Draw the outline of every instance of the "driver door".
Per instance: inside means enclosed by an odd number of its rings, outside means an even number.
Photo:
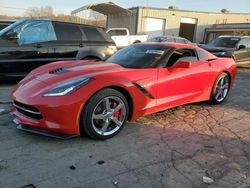
[[[209,80],[210,80],[210,67],[209,63],[203,60],[199,60],[195,50],[193,49],[178,49],[173,53],[167,61],[167,67],[160,68],[158,74],[157,102],[157,106],[161,109],[158,110],[163,110],[168,108],[185,104],[209,99],[210,93],[211,84]],[[190,61],[191,63],[190,67],[188,68],[175,67],[175,64],[180,61]]]
[[[244,38],[240,40],[237,45],[237,49],[234,53],[235,57],[237,62],[245,61],[249,60],[249,49],[250,49],[249,47],[247,38]],[[245,48],[239,49],[240,46],[245,46]]]

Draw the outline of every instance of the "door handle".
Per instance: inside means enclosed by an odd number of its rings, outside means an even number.
[[[36,46],[37,48],[41,48],[42,47],[41,44],[37,44]]]

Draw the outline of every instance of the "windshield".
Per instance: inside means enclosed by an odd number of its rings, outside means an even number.
[[[10,33],[15,33],[16,37],[16,41],[20,46],[23,45],[38,43],[44,42],[53,41],[57,40],[53,25],[51,21],[49,20],[21,20],[23,21],[14,22],[16,23],[12,24],[8,27],[2,31],[1,32],[0,39],[10,40],[11,39],[9,37]]]
[[[148,68],[155,67],[155,66],[161,59],[164,54],[168,49],[168,48],[164,46],[154,45],[137,44],[135,45],[131,45],[119,51],[108,59],[106,61],[111,63],[118,64],[126,68]]]
[[[148,42],[160,42],[165,38],[161,37],[156,37],[148,39]]]
[[[1,30],[0,31],[0,38],[5,39],[7,32],[13,30],[15,28],[19,25],[26,21],[27,20],[20,20],[12,24]]]
[[[234,48],[240,39],[239,37],[220,37],[218,38],[217,38],[213,40],[209,43],[207,44],[210,46],[219,47],[230,48]]]

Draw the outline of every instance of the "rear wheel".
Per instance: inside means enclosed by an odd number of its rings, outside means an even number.
[[[230,79],[229,75],[225,73],[221,73],[219,77],[216,80],[214,84],[211,96],[211,102],[215,104],[219,104],[223,102],[226,98],[228,94],[230,85]]]
[[[81,129],[89,136],[95,139],[105,139],[110,138],[116,135],[123,127],[127,120],[128,116],[128,103],[125,97],[121,93],[116,90],[107,88],[102,90],[97,93],[88,101],[82,114],[81,123]]]
[[[142,42],[138,40],[137,40],[133,42],[133,44],[140,43]]]

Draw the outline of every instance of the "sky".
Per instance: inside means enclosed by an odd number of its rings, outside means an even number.
[[[185,10],[206,11],[213,12],[218,12],[222,9],[228,9],[232,12],[246,13],[250,13],[250,0],[124,0],[113,0],[112,2],[124,7],[127,8],[139,6],[145,6],[154,7],[167,8],[170,6],[176,6],[180,9]],[[111,0],[96,0],[92,1],[86,0],[0,0],[0,15],[19,16],[23,16],[27,8],[34,6],[38,7],[45,6],[50,6],[54,9],[54,13],[57,14],[63,13],[64,14],[70,14],[71,11],[80,7],[84,6],[88,4],[104,2],[108,2]]]

